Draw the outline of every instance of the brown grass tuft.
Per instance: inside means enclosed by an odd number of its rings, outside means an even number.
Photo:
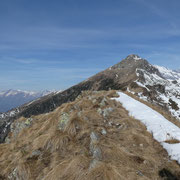
[[[176,139],[173,139],[164,141],[166,143],[171,144],[175,144],[180,143],[180,141]]]

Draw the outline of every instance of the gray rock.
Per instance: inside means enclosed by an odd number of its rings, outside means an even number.
[[[12,132],[13,136],[13,138],[17,138],[16,137],[20,132],[22,130],[25,128],[30,127],[32,123],[33,119],[34,118],[30,118],[26,119],[26,121],[19,122],[15,122],[11,124],[10,128],[10,132]],[[10,143],[10,141],[9,137],[6,137],[5,141],[6,143]]]
[[[30,158],[32,158],[37,157],[41,155],[41,151],[40,150],[36,150],[34,151],[33,151],[29,157]]]
[[[142,172],[141,171],[137,171],[137,175],[142,176],[144,176]]]
[[[90,136],[91,141],[90,144],[90,152],[92,155],[94,159],[98,160],[102,160],[102,154],[101,150],[98,146],[97,144],[99,141],[99,136],[94,132],[92,132]]]
[[[143,147],[143,144],[139,144],[140,147]]]
[[[97,168],[97,166],[99,163],[99,161],[95,159],[93,159],[90,163],[89,170],[94,169],[96,166]]]
[[[110,107],[103,110],[103,116],[105,117],[109,116],[110,113],[114,111],[114,109]]]
[[[99,138],[99,137],[95,132],[91,132],[90,136],[91,140],[91,144],[92,143],[94,144],[98,142]]]
[[[100,148],[98,147],[94,147],[93,150],[93,158],[97,160],[102,160],[102,153]]]
[[[107,105],[107,99],[104,97],[100,103],[100,106],[103,107]]]
[[[16,168],[9,174],[8,179],[11,180],[20,180],[18,177],[17,168]]]
[[[104,128],[101,130],[101,134],[106,135],[107,133],[107,132]]]
[[[101,116],[103,114],[103,110],[100,108],[99,107],[97,111]]]
[[[95,99],[93,99],[92,102],[94,104],[96,104],[97,100]]]
[[[68,113],[64,112],[61,114],[61,115],[58,126],[60,130],[64,130],[64,129],[70,118],[70,115]]]

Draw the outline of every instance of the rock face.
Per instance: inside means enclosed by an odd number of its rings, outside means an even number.
[[[178,119],[180,115],[180,109],[179,111],[180,103],[180,82],[178,77],[180,77],[180,73],[168,70],[158,66],[154,66],[148,63],[148,61],[138,56],[133,54],[128,56],[120,62],[113,66],[68,89],[64,91],[57,93],[51,94],[41,98],[33,102],[22,106],[18,108],[4,114],[0,114],[0,142],[4,142],[5,138],[10,130],[10,124],[16,119],[22,116],[27,118],[32,116],[52,111],[56,108],[64,103],[73,101],[80,95],[82,91],[91,90],[95,91],[106,90],[117,90],[128,91],[134,94],[140,98],[144,100],[157,105],[168,110]],[[109,113],[111,112],[104,112],[104,115]],[[106,103],[105,100],[102,105]]]

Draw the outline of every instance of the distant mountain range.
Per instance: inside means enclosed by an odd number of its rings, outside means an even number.
[[[0,91],[0,112],[5,112],[11,109],[19,106],[29,102],[46,95],[53,92],[54,91],[49,91],[47,90],[39,92],[27,91],[25,91],[17,90],[10,89],[5,91]]]

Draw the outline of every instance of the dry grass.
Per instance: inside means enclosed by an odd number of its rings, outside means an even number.
[[[180,143],[180,141],[176,139],[173,139],[164,141],[166,143],[171,144],[175,144]]]
[[[8,176],[13,176],[22,180],[86,180],[119,180],[124,179],[128,180],[151,179],[161,179],[158,175],[159,170],[166,168],[176,174],[179,172],[179,165],[173,161],[168,161],[168,156],[166,152],[159,143],[152,139],[152,135],[146,131],[146,127],[138,121],[128,116],[128,112],[121,106],[121,104],[109,98],[117,96],[114,91],[107,91],[95,92],[85,91],[73,102],[64,104],[51,113],[39,115],[33,117],[33,122],[31,126],[22,130],[15,139],[12,132],[9,136],[11,140],[11,144],[0,144],[0,177],[7,179]],[[101,150],[102,156],[101,160],[94,159],[90,151],[90,134],[95,131],[99,138],[96,145]],[[62,113],[68,113],[70,117],[63,130],[60,130],[58,125]],[[105,117],[97,111],[99,108],[104,109],[112,106],[113,110],[109,115]],[[106,97],[105,106],[100,102]],[[21,122],[27,119],[21,118],[15,122]],[[106,133],[102,134],[103,129]]]

